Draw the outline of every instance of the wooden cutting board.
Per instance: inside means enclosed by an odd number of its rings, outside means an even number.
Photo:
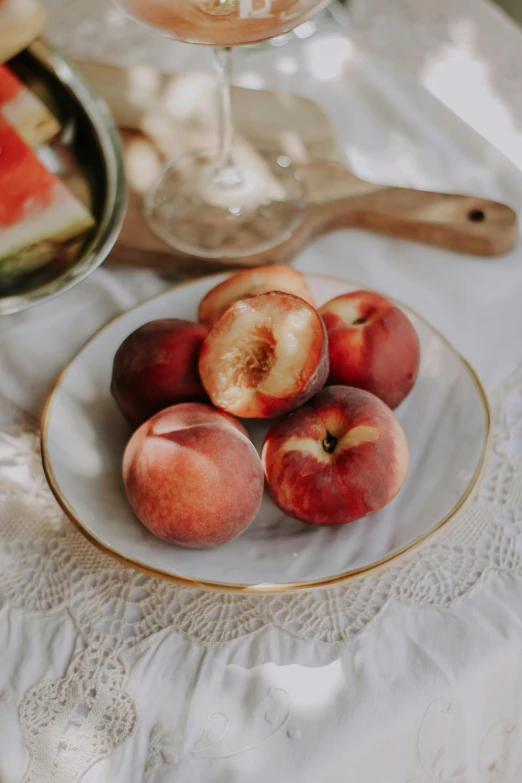
[[[298,165],[307,189],[309,203],[304,220],[290,239],[272,250],[242,259],[200,259],[172,249],[149,230],[142,213],[142,195],[154,179],[163,160],[189,150],[213,145],[215,141],[216,106],[213,80],[205,75],[191,73],[167,77],[148,67],[137,66],[123,69],[80,61],[77,66],[108,104],[122,132],[130,197],[127,215],[119,240],[109,258],[110,262],[152,268],[165,274],[191,276],[223,268],[288,262],[315,236],[338,227],[356,227],[449,249],[482,256],[497,256],[510,250],[519,239],[517,216],[509,206],[474,196],[426,192],[366,182],[353,175],[341,161],[329,121],[320,108],[310,101],[290,94],[233,88],[233,108],[237,137],[240,144],[284,152]]]
[[[47,16],[43,5],[37,0],[0,0],[0,64],[13,57],[25,48],[43,32]]]

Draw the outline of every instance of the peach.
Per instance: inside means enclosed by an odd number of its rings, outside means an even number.
[[[401,310],[385,297],[369,291],[357,291],[336,297],[325,304],[319,310],[328,332],[330,372],[327,383],[353,386],[373,393],[393,409],[399,405],[412,389],[416,381],[420,360],[420,349],[418,337],[410,320]]]
[[[111,391],[123,415],[132,427],[136,427],[162,409],[180,402],[209,401],[198,375],[198,359],[201,346],[208,332],[206,328],[198,324],[179,319],[163,319],[150,322],[140,327],[127,337],[118,349],[114,357],[111,386]]]
[[[314,308],[302,299],[290,294],[279,292],[270,292],[238,301],[229,307],[212,328],[204,342],[200,352],[199,371],[203,385],[215,406],[237,416],[248,418],[273,418],[292,410],[308,400],[324,385],[328,372],[327,336],[323,322]]]
[[[397,494],[406,476],[408,465],[408,446],[403,430],[390,408],[369,392],[349,387],[333,386],[322,390],[308,404],[274,424],[267,434],[262,451],[262,458],[269,494],[278,507],[290,516],[308,523],[320,525],[335,525],[349,523],[381,509]]]
[[[191,548],[207,548],[228,542],[245,530],[257,514],[263,495],[263,471],[259,457],[243,426],[232,417],[203,404],[186,403],[170,407],[157,414],[135,431],[128,443],[123,458],[123,479],[129,502],[138,518],[154,535],[167,542]]]
[[[243,270],[233,275],[220,284],[209,291],[200,303],[198,315],[199,321],[210,328],[233,303],[248,296],[257,295],[275,290],[293,294],[303,299],[315,307],[315,302],[302,273],[287,266],[277,265],[271,265]]]

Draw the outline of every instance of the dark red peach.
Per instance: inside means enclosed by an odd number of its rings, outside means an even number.
[[[203,402],[208,400],[199,377],[198,362],[200,349],[208,330],[199,324],[179,319],[161,319],[144,324],[128,336],[120,346],[114,357],[111,386],[111,391],[122,413],[130,425],[135,428],[162,409],[181,402]]]

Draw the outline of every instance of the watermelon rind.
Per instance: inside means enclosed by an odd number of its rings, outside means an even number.
[[[62,186],[57,183],[55,188],[59,196],[54,204],[38,213],[30,216],[15,225],[0,228],[0,262],[8,257],[12,257],[25,247],[47,239],[63,242],[91,228],[94,224],[94,219],[85,207]]]
[[[25,86],[21,85],[20,92],[13,98],[0,105],[0,115],[12,126],[16,129],[22,139],[31,147],[35,147],[48,141],[60,131],[60,124],[39,99],[28,90]]]

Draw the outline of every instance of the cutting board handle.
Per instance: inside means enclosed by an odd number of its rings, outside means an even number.
[[[416,190],[373,183],[358,178],[337,161],[311,161],[304,171],[311,199],[310,217],[314,227],[307,229],[314,235],[339,227],[356,227],[465,253],[486,256],[494,256],[509,252],[518,241],[519,233],[517,214],[504,204],[478,197]]]
[[[500,255],[512,249],[519,237],[517,215],[511,208],[503,204],[478,197],[415,190],[372,183],[357,178],[341,164],[336,162],[317,161],[307,165],[305,174],[311,197],[310,217],[314,227],[308,226],[309,233],[316,235],[333,228],[352,227],[368,229],[395,237],[416,241],[460,252],[486,256]]]
[[[477,197],[420,191],[391,187],[369,194],[361,199],[358,205],[350,198],[349,208],[352,213],[352,225],[390,235],[466,253],[489,256],[503,254],[512,248],[518,239],[518,226],[516,213],[506,205]]]

